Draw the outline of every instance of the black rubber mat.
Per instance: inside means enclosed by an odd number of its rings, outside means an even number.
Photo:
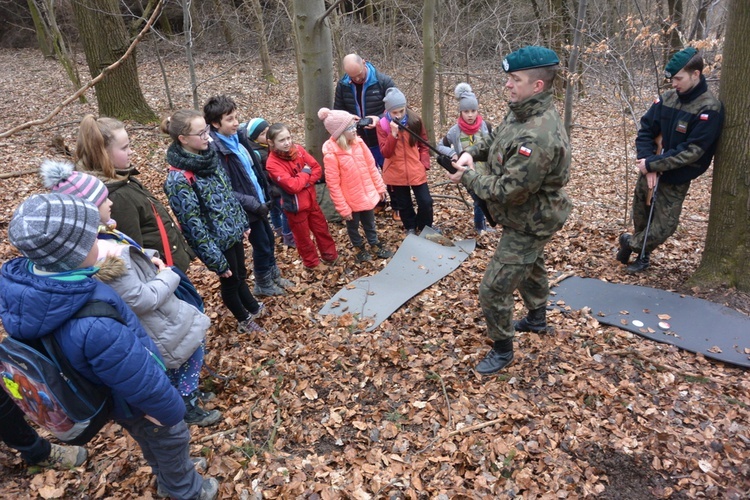
[[[563,309],[568,306],[576,311],[589,306],[593,318],[601,323],[617,327],[657,341],[673,345],[692,352],[701,353],[707,357],[743,367],[750,367],[750,317],[729,308],[705,300],[652,288],[625,284],[617,284],[589,278],[572,277],[564,280],[553,289],[552,305]]]

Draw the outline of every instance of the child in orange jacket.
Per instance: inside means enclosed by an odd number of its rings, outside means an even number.
[[[429,191],[426,173],[430,166],[429,149],[401,128],[407,128],[427,140],[426,133],[422,120],[414,111],[407,108],[407,102],[403,93],[395,87],[387,90],[384,100],[386,112],[376,127],[381,152],[385,158],[383,168],[383,179],[388,187],[393,210],[398,211],[406,234],[414,234],[433,224],[433,200]],[[414,193],[418,210],[415,212],[410,192]]]

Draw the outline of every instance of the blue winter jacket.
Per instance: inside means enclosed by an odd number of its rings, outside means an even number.
[[[17,258],[6,262],[0,271],[0,316],[7,334],[19,340],[32,340],[53,333],[73,368],[93,383],[111,387],[115,404],[112,416],[115,420],[140,418],[146,413],[166,426],[176,425],[184,418],[185,406],[177,390],[171,386],[163,368],[157,348],[141,326],[137,318],[112,288],[93,278],[67,282],[33,274],[29,269],[29,259]],[[92,300],[106,301],[117,310],[125,324],[111,318],[95,317],[73,318],[75,313]]]

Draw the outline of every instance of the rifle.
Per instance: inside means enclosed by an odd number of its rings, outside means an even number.
[[[452,164],[452,161],[450,157],[442,153],[434,146],[413,131],[397,122],[396,122],[399,129],[407,132],[419,142],[427,147],[436,154],[436,162],[447,171],[452,174],[458,171]],[[485,200],[479,198],[473,193],[469,191],[473,199],[475,200],[482,211],[490,226],[494,227],[498,224],[492,217],[488,208]]]

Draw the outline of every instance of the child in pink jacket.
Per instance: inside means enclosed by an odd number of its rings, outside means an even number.
[[[366,249],[359,228],[361,222],[367,241],[377,258],[388,258],[393,254],[383,247],[378,238],[375,223],[374,207],[386,198],[386,187],[377,168],[372,154],[361,138],[357,135],[356,124],[358,117],[345,111],[332,110],[322,107],[317,114],[332,137],[325,142],[322,149],[327,182],[331,198],[337,211],[346,222],[347,232],[352,244],[358,251],[354,258],[359,262],[369,261],[373,257]]]
[[[322,167],[303,147],[293,142],[290,131],[283,123],[277,123],[269,127],[266,135],[269,145],[269,154],[266,167],[270,180],[281,189],[281,207],[286,215],[296,243],[297,249],[305,267],[311,269],[319,265],[321,259],[328,264],[334,263],[339,257],[325,217],[317,201],[315,184],[323,175]]]

